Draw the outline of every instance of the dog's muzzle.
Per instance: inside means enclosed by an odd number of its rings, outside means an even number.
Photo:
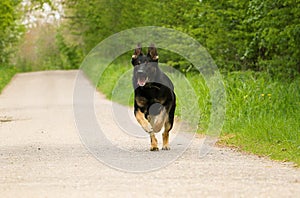
[[[140,70],[137,71],[137,84],[140,86],[144,86],[148,81],[148,76],[147,76],[145,71],[140,69]]]

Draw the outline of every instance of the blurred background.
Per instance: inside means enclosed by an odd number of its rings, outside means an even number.
[[[158,1],[140,0],[91,0],[87,1],[83,0],[1,0],[0,5],[0,25],[1,29],[0,38],[0,66],[13,65],[24,71],[46,69],[71,69],[78,68],[84,56],[99,42],[113,34],[126,29],[142,26],[159,26],[172,28],[186,33],[198,41],[209,51],[219,68],[225,71],[237,71],[242,70],[265,71],[276,77],[293,78],[300,73],[300,0],[271,0],[261,1],[257,0],[247,1],[230,0],[226,1],[190,0],[162,0]],[[191,66],[178,57],[173,57],[170,64],[178,67],[183,71]]]

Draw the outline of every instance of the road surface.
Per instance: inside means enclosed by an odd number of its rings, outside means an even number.
[[[79,71],[48,71],[44,72],[25,73],[16,75],[0,96],[0,197],[133,197],[296,197],[300,195],[300,170],[295,168],[289,163],[276,162],[263,158],[238,152],[229,148],[214,147],[209,154],[202,158],[198,157],[199,147],[205,139],[196,136],[191,139],[191,143],[185,152],[166,164],[149,171],[146,167],[144,171],[138,165],[139,173],[134,173],[126,168],[122,169],[124,162],[132,163],[135,159],[129,159],[128,151],[136,157],[146,162],[157,159],[162,161],[180,150],[181,143],[171,142],[171,151],[149,152],[149,138],[132,138],[118,127],[111,109],[114,104],[107,100],[99,93],[95,93],[95,114],[102,124],[107,137],[114,144],[108,145],[102,145],[100,153],[112,154],[112,159],[121,148],[129,150],[117,156],[120,161],[119,167],[102,161],[100,154],[97,158],[89,152],[81,141],[85,141],[78,131],[73,109],[73,96],[75,81]],[[128,168],[136,168],[133,164]],[[130,123],[135,121],[126,120]]]

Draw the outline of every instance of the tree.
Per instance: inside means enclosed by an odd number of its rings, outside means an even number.
[[[84,50],[86,53],[90,50],[99,42],[111,35],[120,31],[130,28],[142,26],[160,26],[173,28],[186,33],[190,35],[200,42],[206,48],[220,68],[227,71],[240,70],[266,71],[273,75],[281,74],[293,76],[300,72],[300,0],[270,0],[262,1],[258,0],[248,1],[230,0],[226,1],[192,0],[163,0],[154,2],[145,0],[138,1],[134,0],[93,0],[89,1],[79,0],[65,0],[71,14],[70,22],[77,35],[81,36],[83,43]],[[177,56],[171,55],[170,58],[177,62],[183,61]]]
[[[26,17],[26,13],[30,12],[31,10],[41,8],[44,3],[47,3],[51,5],[51,0],[32,0],[27,2],[29,6],[21,6],[22,0],[0,0],[0,31],[1,29],[0,36],[0,66],[6,65],[10,64],[10,56],[17,51],[16,46],[20,40],[23,36],[25,31],[25,27],[22,23],[22,18],[23,20],[25,15]]]
[[[249,3],[247,24],[252,32],[252,39],[248,46],[245,55],[245,59],[254,60],[256,66],[258,70],[265,70],[272,74],[279,74],[287,77],[289,76],[293,76],[300,72],[300,0],[280,0],[274,1],[270,0],[264,1],[254,0]]]
[[[1,31],[0,34],[0,66],[2,65],[8,64],[9,60],[9,56],[12,52],[13,47],[16,42],[20,39],[24,30],[23,26],[18,23],[18,21],[20,18],[20,14],[17,9],[18,4],[19,6],[20,0],[13,1],[9,0],[3,0],[1,1],[0,2],[0,27]]]

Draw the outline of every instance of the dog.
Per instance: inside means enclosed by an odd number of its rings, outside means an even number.
[[[134,114],[138,122],[146,132],[150,134],[151,145],[150,150],[153,151],[159,151],[158,143],[154,133],[160,132],[164,125],[164,131],[162,135],[163,143],[162,150],[170,150],[169,141],[169,131],[172,129],[174,120],[174,114],[176,106],[176,96],[174,92],[174,86],[169,78],[158,66],[158,60],[159,58],[156,47],[152,44],[148,47],[148,51],[146,55],[144,55],[140,43],[136,47],[132,56],[131,62],[134,67],[132,80],[134,91]]]

